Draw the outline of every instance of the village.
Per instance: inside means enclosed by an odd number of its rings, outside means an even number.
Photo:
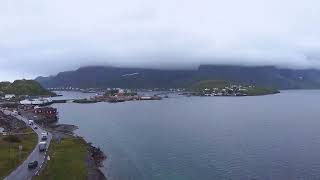
[[[14,113],[18,115],[21,115],[37,123],[46,125],[52,123],[54,123],[58,121],[58,113],[57,109],[46,105],[48,105],[49,104],[45,101],[40,101],[37,103],[33,102],[33,104],[29,103],[25,104],[26,101],[22,101],[19,103],[14,103],[10,102],[4,103],[1,104],[0,107],[6,110],[12,111]]]
[[[114,88],[108,90],[104,92],[97,93],[93,96],[89,98],[85,99],[65,99],[55,100],[50,97],[36,96],[32,96],[9,94],[3,94],[0,97],[0,107],[6,109],[30,119],[39,124],[46,125],[54,123],[58,121],[58,112],[56,108],[49,106],[55,103],[65,103],[69,102],[78,103],[91,103],[104,102],[115,103],[129,101],[159,100],[162,99],[161,95],[150,95],[146,96],[137,94],[136,92],[128,89]]]
[[[250,88],[251,89],[255,87],[254,86],[250,86],[234,85],[229,85],[222,88],[205,88],[200,90],[200,91],[192,93],[194,94],[192,95],[201,96],[248,96],[248,92]]]
[[[106,91],[101,94],[97,94],[93,97],[89,99],[87,99],[88,102],[108,102],[113,103],[129,101],[146,100],[161,100],[162,98],[162,97],[156,94],[154,95],[144,96],[146,95],[140,95],[135,91],[133,91],[129,89],[114,88]],[[77,102],[81,104],[81,100]],[[86,102],[86,100],[82,100],[84,101],[82,102]]]
[[[95,175],[99,175],[103,180],[104,178],[99,169],[101,162],[107,157],[100,149],[93,146],[81,138],[76,136],[74,132],[78,127],[74,125],[59,123],[59,114],[57,108],[52,104],[61,103],[77,103],[81,104],[94,103],[119,103],[131,101],[139,102],[146,101],[157,101],[165,98],[169,98],[172,94],[176,95],[197,96],[250,96],[257,92],[262,94],[270,91],[261,91],[261,89],[251,85],[238,85],[226,83],[223,84],[216,81],[205,81],[204,83],[200,83],[196,86],[191,87],[187,89],[181,88],[162,88],[140,89],[107,88],[103,89],[89,88],[85,89],[75,88],[55,88],[53,92],[44,94],[32,94],[9,92],[0,92],[0,137],[4,139],[8,138],[19,139],[23,142],[14,144],[17,145],[30,146],[26,155],[30,154],[29,157],[42,157],[35,160],[41,163],[46,162],[42,160],[46,155],[37,154],[38,152],[31,149],[39,147],[39,151],[43,147],[48,145],[41,141],[37,146],[37,135],[41,140],[43,133],[50,136],[47,143],[61,144],[61,138],[65,142],[62,146],[67,146],[70,141],[75,143],[70,152],[83,148],[89,157],[88,161],[92,161],[90,167]],[[79,91],[81,96],[65,96],[65,92],[59,91],[73,91],[76,95]],[[18,163],[10,168],[13,169],[17,167],[17,165],[26,166],[33,162],[16,162]],[[58,150],[51,146],[52,149],[44,149],[52,156]],[[20,174],[20,169],[18,168],[9,175],[15,176]],[[68,156],[67,151],[61,156]],[[8,175],[9,170],[2,174]],[[10,146],[13,142],[7,142]],[[79,155],[80,159],[84,156]],[[6,159],[7,155],[2,157]],[[82,160],[78,163],[84,163]],[[81,97],[84,99],[79,99]]]
[[[12,179],[12,177],[20,177],[16,179],[25,179],[19,176],[39,176],[43,166],[49,161],[48,159],[53,157],[53,152],[56,152],[55,149],[49,149],[50,142],[51,143],[61,146],[67,146],[68,142],[73,142],[74,144],[70,152],[73,152],[81,148],[86,155],[87,159],[77,158],[80,164],[81,163],[91,162],[87,166],[90,171],[91,176],[99,177],[99,179],[106,179],[98,168],[102,165],[102,161],[106,159],[106,155],[98,148],[87,142],[82,138],[74,135],[73,132],[77,127],[77,126],[66,124],[58,124],[58,112],[56,108],[50,106],[50,104],[67,101],[53,100],[49,97],[35,96],[20,96],[12,94],[1,96],[0,101],[0,140],[1,142],[0,147],[4,149],[5,146],[5,152],[9,152],[9,155],[3,154],[0,157],[1,160],[9,158],[10,162],[12,161],[15,163],[9,163],[4,170],[0,171],[0,178]],[[22,152],[23,156],[15,155],[10,151],[17,152],[17,151]],[[23,161],[28,157],[32,157],[35,161]],[[64,156],[69,156],[67,151],[61,155]],[[33,170],[37,172],[34,174],[29,174]]]

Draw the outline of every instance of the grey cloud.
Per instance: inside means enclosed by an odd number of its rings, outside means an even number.
[[[33,0],[28,1],[8,0],[2,0],[0,4],[0,79],[12,79],[24,77],[32,78],[38,75],[46,75],[87,65],[139,66],[163,68],[193,68],[202,63],[221,64],[266,65],[294,68],[320,68],[320,37],[320,2],[315,0],[281,0],[227,0],[223,1],[213,0],[201,0],[197,1],[185,0],[163,0],[159,1],[139,0],[120,0],[116,1],[96,0],[51,0],[47,1]]]

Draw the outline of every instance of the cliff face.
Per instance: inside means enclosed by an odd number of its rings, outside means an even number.
[[[36,79],[39,83],[48,88],[57,87],[77,87],[81,88],[96,87],[96,88],[107,87],[138,88],[151,88],[160,87],[164,88],[175,87],[186,87],[197,81],[206,80],[217,80],[234,81],[242,83],[248,83],[265,87],[272,87],[282,89],[320,88],[320,71],[312,69],[301,70],[285,69],[281,69],[271,66],[259,66],[255,67],[239,66],[204,65],[200,65],[198,69],[192,70],[166,70],[137,68],[122,68],[98,66],[87,67],[83,67],[76,70],[58,73],[56,76],[47,77],[40,77]]]

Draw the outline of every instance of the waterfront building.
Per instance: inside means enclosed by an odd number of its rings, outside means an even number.
[[[16,97],[14,94],[6,94],[5,97],[5,99],[12,99]]]
[[[38,107],[34,109],[34,113],[37,114],[39,114],[49,116],[56,116],[57,114],[57,109],[52,107]]]
[[[38,99],[27,99],[20,101],[20,104],[25,105],[46,105],[52,103],[52,99],[48,98],[40,98]]]

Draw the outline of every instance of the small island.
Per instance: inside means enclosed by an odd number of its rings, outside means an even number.
[[[163,99],[161,97],[156,95],[150,96],[144,96],[138,95],[138,93],[129,89],[113,88],[108,90],[107,90],[102,94],[98,94],[93,97],[85,99],[81,99],[73,100],[74,103],[84,104],[91,103],[103,102],[116,103],[129,101],[133,101],[152,100],[159,100]]]
[[[259,87],[254,85],[246,85],[248,84],[230,82],[219,80],[207,80],[203,81],[200,81],[196,83],[193,84],[189,89],[190,93],[186,94],[188,95],[201,96],[255,96],[273,94],[280,93],[280,91],[274,88]]]

